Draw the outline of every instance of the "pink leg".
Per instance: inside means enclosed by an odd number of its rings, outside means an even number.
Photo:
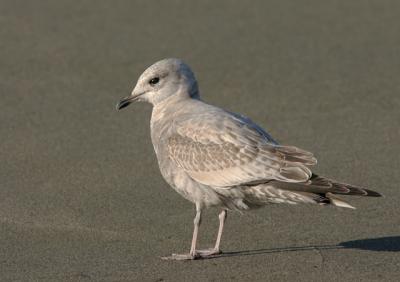
[[[219,228],[216,243],[214,249],[220,252],[220,244],[223,231],[224,226],[224,222],[225,222],[227,215],[227,211],[223,209],[219,215]]]
[[[172,254],[171,256],[167,257],[162,257],[162,259],[169,260],[192,260],[200,257],[196,250],[197,239],[198,235],[199,227],[201,223],[201,210],[200,205],[196,204],[196,215],[194,219],[194,228],[191,246],[190,253],[188,254]]]
[[[219,228],[217,237],[215,245],[215,247],[211,249],[203,250],[198,250],[197,253],[199,255],[202,257],[212,256],[213,255],[220,254],[221,252],[220,248],[220,244],[224,226],[224,223],[227,216],[227,212],[225,209],[221,211],[219,215]]]
[[[214,256],[221,253],[220,246],[221,239],[223,231],[224,225],[227,215],[227,210],[222,210],[219,215],[219,227],[215,247],[211,249],[201,250],[196,249],[199,227],[201,223],[201,209],[199,205],[196,205],[196,215],[194,219],[194,228],[191,246],[190,253],[188,254],[173,254],[169,257],[162,257],[162,259],[173,260],[192,260],[198,258],[205,258]]]

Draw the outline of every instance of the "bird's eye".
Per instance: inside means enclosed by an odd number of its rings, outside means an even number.
[[[155,77],[149,80],[149,84],[153,86],[157,84],[159,81],[160,80],[159,77]]]

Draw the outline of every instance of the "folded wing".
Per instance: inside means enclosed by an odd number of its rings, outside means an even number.
[[[260,183],[272,180],[276,180],[293,183],[306,181],[311,177],[312,173],[308,167],[316,164],[316,160],[311,153],[292,146],[281,146],[276,144],[271,137],[248,119],[225,112],[209,113],[184,119],[174,125],[173,133],[167,140],[167,146],[170,159],[187,172],[195,180],[206,185],[217,187],[229,187],[238,185]]]

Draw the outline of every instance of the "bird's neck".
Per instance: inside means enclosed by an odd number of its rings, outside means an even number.
[[[171,96],[159,103],[153,106],[151,121],[152,124],[156,122],[161,120],[164,122],[172,121],[177,115],[184,114],[189,110],[187,109],[192,109],[192,104],[197,104],[202,102],[199,95],[197,94],[193,96],[187,95],[189,94],[184,95],[180,95],[177,93]]]

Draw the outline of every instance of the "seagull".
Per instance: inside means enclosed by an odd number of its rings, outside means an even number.
[[[173,254],[164,259],[189,260],[214,257],[221,254],[220,244],[224,226],[228,211],[245,211],[271,204],[307,204],[330,205],[346,208],[355,208],[337,195],[350,195],[380,197],[378,192],[332,180],[313,173],[310,168],[318,163],[312,153],[293,146],[280,145],[261,127],[245,116],[231,112],[209,104],[201,100],[197,81],[190,67],[180,59],[168,58],[157,62],[147,68],[139,78],[130,96],[122,99],[116,106],[118,111],[134,102],[147,102],[152,104],[151,129],[151,137],[161,173],[166,182],[181,195],[195,205],[194,229],[189,254]],[[219,218],[219,227],[214,248],[199,251],[196,247],[202,212],[207,207],[216,207],[220,209]]]

